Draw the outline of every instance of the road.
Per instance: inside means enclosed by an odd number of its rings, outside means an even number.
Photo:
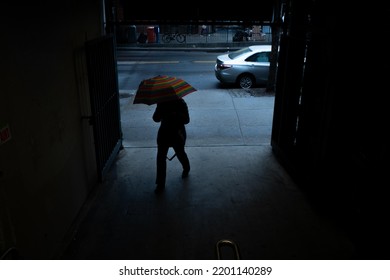
[[[224,88],[215,77],[214,72],[214,68],[216,57],[222,52],[192,51],[188,52],[184,51],[135,51],[117,51],[118,63],[117,62],[119,90],[132,90],[137,89],[140,82],[144,79],[159,75],[169,75],[179,77],[187,81],[198,90],[213,89],[220,89]]]

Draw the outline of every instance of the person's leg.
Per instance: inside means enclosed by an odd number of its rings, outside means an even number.
[[[190,170],[190,163],[187,154],[186,154],[184,145],[175,145],[173,148],[175,152],[177,157],[181,164],[183,168],[182,178],[183,176],[183,178],[187,177]]]
[[[166,174],[166,167],[167,169],[166,159],[169,148],[168,146],[159,145],[158,147],[156,163],[157,164],[156,181],[157,186],[156,190],[162,190],[165,188]]]

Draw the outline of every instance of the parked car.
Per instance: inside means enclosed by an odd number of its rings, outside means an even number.
[[[269,59],[271,51],[271,45],[254,45],[239,49],[239,50],[220,55],[217,57],[215,67],[215,76],[221,83],[226,84],[236,85],[246,89],[259,85],[265,85],[268,79],[269,69],[270,63]]]

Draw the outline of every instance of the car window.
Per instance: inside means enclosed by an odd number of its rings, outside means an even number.
[[[249,48],[242,48],[244,49],[240,49],[236,51],[234,51],[228,54],[229,58],[232,59],[233,59],[239,56],[247,53],[251,52],[253,51]]]
[[[270,58],[270,52],[261,52],[257,58],[257,61],[260,62],[268,62],[270,61],[269,56]]]
[[[252,55],[246,59],[246,61],[251,62],[269,62],[269,58],[270,52],[260,52],[253,55]]]

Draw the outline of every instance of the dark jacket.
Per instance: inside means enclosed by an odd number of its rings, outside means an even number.
[[[183,99],[180,99],[172,101],[158,103],[155,111],[153,115],[153,120],[156,122],[161,122],[157,138],[157,144],[170,146],[177,145],[184,145],[186,140],[186,132],[185,125],[189,123],[190,119],[187,105]]]

